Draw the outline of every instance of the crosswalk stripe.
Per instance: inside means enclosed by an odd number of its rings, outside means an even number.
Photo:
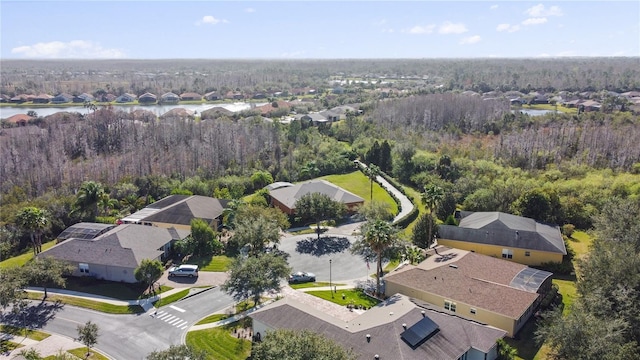
[[[187,325],[184,326],[180,329],[183,330],[187,328],[189,326]]]
[[[176,318],[169,322],[170,325],[174,325],[177,324],[177,323],[182,321],[182,319],[178,318]]]
[[[180,327],[186,324],[187,322],[184,320],[182,320],[174,324],[173,325],[173,326]]]
[[[168,322],[175,318],[176,316],[174,315],[172,315],[164,319],[162,319],[163,321]]]
[[[162,320],[163,320],[172,316],[171,314],[165,313],[164,315],[157,317]]]

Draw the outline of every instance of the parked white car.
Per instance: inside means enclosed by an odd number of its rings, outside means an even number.
[[[170,277],[174,276],[191,277],[197,277],[198,275],[198,265],[183,264],[178,266],[172,267],[168,270],[168,276]]]

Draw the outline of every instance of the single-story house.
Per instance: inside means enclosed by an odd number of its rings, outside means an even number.
[[[51,257],[71,263],[75,268],[73,276],[89,276],[105,280],[132,283],[137,282],[134,275],[134,271],[144,259],[161,260],[168,256],[172,242],[183,239],[190,235],[188,231],[171,228],[154,227],[132,224],[126,224],[117,226],[102,234],[90,239],[70,238],[36,255],[40,257]]]
[[[168,111],[159,117],[160,120],[164,120],[174,118],[172,119],[193,120],[195,119],[195,112],[192,110],[187,109],[183,108],[175,108]]]
[[[229,117],[233,116],[234,112],[225,108],[218,106],[217,106],[210,109],[203,111],[200,113],[201,119],[215,119],[224,116]]]
[[[520,263],[535,266],[550,262],[560,263],[567,252],[559,227],[538,222],[533,219],[500,212],[464,212],[459,212],[461,218],[458,226],[452,225],[439,225],[438,230],[438,244],[450,247],[471,251]]]
[[[51,102],[51,101],[54,97],[48,94],[41,94],[33,98],[32,102],[35,104],[45,104]]]
[[[364,199],[325,180],[313,180],[297,184],[283,185],[283,183],[278,183],[282,186],[272,190],[267,189],[271,198],[271,204],[275,207],[277,207],[287,214],[292,216],[295,212],[295,202],[305,195],[312,193],[319,193],[327,195],[335,201],[341,202],[346,205],[349,212],[353,213],[364,204]]]
[[[15,124],[19,126],[25,126],[27,125],[29,121],[33,119],[34,118],[30,116],[25,114],[16,114],[6,119],[5,122]]]
[[[320,113],[308,113],[310,114],[306,114],[296,115],[296,119],[301,121],[304,122],[310,123],[315,126],[318,126],[331,123],[331,121],[325,117],[325,116]]]
[[[82,94],[74,96],[72,100],[75,103],[80,103],[91,102],[95,101],[95,99],[93,95],[86,93],[82,93]]]
[[[384,277],[385,291],[388,295],[398,293],[430,303],[449,313],[496,327],[506,331],[509,337],[513,337],[534,313],[545,294],[550,290],[552,273],[527,267],[527,266],[463,250],[438,247],[435,253],[417,266],[407,265],[389,274]]]
[[[133,94],[127,93],[126,93],[117,97],[115,100],[118,103],[125,103],[134,102],[137,98],[137,96]]]
[[[146,93],[145,93],[138,98],[138,102],[142,104],[152,104],[157,102],[157,96],[148,92]]]
[[[497,341],[505,336],[505,331],[440,311],[414,301],[403,295],[396,294],[372,308],[348,321],[331,315],[327,312],[300,301],[286,297],[252,313],[254,340],[259,341],[269,336],[269,332],[277,329],[306,330],[322,335],[334,341],[346,349],[351,349],[358,359],[431,360],[455,360],[462,359],[495,360],[498,354]]]
[[[180,101],[180,97],[176,94],[171,92],[168,92],[160,96],[162,97],[161,98],[160,101],[162,103],[177,103]]]
[[[72,102],[73,98],[73,96],[66,93],[62,93],[56,96],[51,99],[51,102],[55,104],[59,104]]]
[[[190,223],[192,219],[197,218],[204,220],[208,223],[215,229],[221,225],[223,212],[227,205],[228,201],[204,196],[194,195],[190,196],[184,195],[170,195],[120,220],[124,224],[138,224],[168,228],[173,228],[190,231]]]
[[[204,98],[208,101],[222,100],[223,98],[222,94],[221,96],[217,91],[211,91],[213,92],[209,92],[204,95]]]
[[[202,95],[192,92],[188,92],[180,95],[180,99],[183,101],[201,101],[202,99]]]

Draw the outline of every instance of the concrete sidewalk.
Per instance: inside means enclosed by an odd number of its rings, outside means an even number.
[[[72,349],[82,348],[86,346],[70,338],[64,336],[52,334],[48,337],[40,341],[33,340],[25,337],[2,333],[0,333],[0,339],[10,341],[24,346],[5,353],[0,353],[0,359],[13,359],[23,350],[35,349],[43,358],[65,352]],[[98,352],[94,347],[93,351]],[[108,358],[105,354],[101,354]]]

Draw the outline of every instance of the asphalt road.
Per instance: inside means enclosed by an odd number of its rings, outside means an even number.
[[[290,254],[288,261],[294,272],[301,271],[315,273],[317,281],[329,281],[331,276],[332,281],[342,281],[359,279],[366,277],[375,271],[375,263],[370,263],[371,269],[367,269],[366,262],[360,257],[351,254],[348,248],[356,240],[356,236],[323,234],[319,243],[316,234],[309,234],[282,238],[278,249]]]
[[[158,350],[163,350],[174,344],[181,344],[188,328],[202,318],[231,306],[234,302],[232,298],[221,292],[217,287],[159,309],[157,315],[151,316],[147,314],[131,315],[112,315],[70,306],[55,307],[37,302],[32,303],[32,314],[29,319],[35,325],[39,324],[44,330],[73,338],[77,338],[77,326],[82,325],[89,321],[96,323],[99,328],[98,343],[95,347],[113,359],[122,360],[144,359],[149,353]]]

